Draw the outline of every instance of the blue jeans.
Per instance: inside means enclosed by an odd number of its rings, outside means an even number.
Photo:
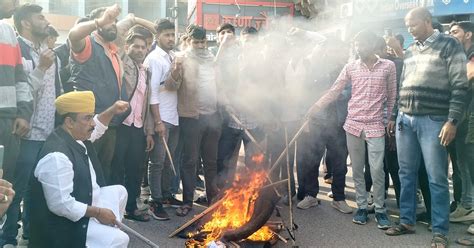
[[[166,199],[172,197],[172,183],[175,178],[171,166],[171,162],[168,157],[160,135],[154,135],[155,146],[150,155],[150,161],[148,171],[148,178],[152,199],[159,202],[163,199]],[[176,159],[175,152],[179,137],[179,127],[165,122],[166,130],[165,138],[175,165]],[[175,167],[177,172],[180,169]]]
[[[423,156],[428,177],[431,200],[432,232],[447,235],[449,228],[449,195],[448,172],[448,156],[446,148],[440,144],[440,139],[438,136],[443,126],[447,119],[447,116],[430,115],[422,115],[416,116],[400,113],[397,119],[397,129],[396,134],[399,163],[400,168],[399,173],[401,185],[400,206],[400,223],[404,224],[413,225],[416,223],[416,196],[418,172],[420,161]]]
[[[45,142],[39,141],[21,140],[20,147],[20,156],[18,156],[13,184],[13,188],[16,193],[12,202],[6,213],[7,219],[3,227],[3,232],[1,236],[0,245],[9,244],[17,245],[16,237],[18,233],[18,228],[17,224],[19,216],[20,204],[23,198],[28,191],[28,185],[37,161],[39,152]],[[23,219],[25,238],[28,234],[28,217],[25,213],[26,210],[29,206],[29,201],[24,200],[24,213]]]

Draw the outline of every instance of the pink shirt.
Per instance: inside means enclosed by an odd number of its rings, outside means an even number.
[[[359,60],[349,63],[344,67],[330,91],[338,94],[344,89],[347,84],[351,84],[351,98],[348,104],[348,114],[344,126],[345,131],[359,138],[363,130],[367,138],[381,137],[385,135],[384,117],[392,112],[396,99],[397,84],[396,83],[396,70],[393,62],[385,59],[378,59],[371,70],[364,63]],[[386,112],[383,110],[387,107]]]
[[[138,128],[143,128],[143,119],[142,115],[145,96],[146,87],[146,71],[144,67],[140,65],[139,69],[137,87],[133,94],[132,98],[130,102],[131,112],[129,116],[124,120],[123,124],[129,126],[133,125]]]

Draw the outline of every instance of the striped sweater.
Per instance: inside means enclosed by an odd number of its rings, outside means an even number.
[[[18,118],[22,118],[29,121],[33,110],[33,99],[26,75],[23,69],[21,53],[19,45],[13,29],[11,26],[2,20],[0,20],[0,118],[7,118],[11,119]]]
[[[421,48],[416,44],[412,44],[406,51],[399,95],[399,111],[409,114],[416,115],[446,115],[450,118],[461,120],[467,104],[467,93],[470,88],[466,76],[466,56],[461,45],[452,37],[442,34],[438,34],[433,41]]]

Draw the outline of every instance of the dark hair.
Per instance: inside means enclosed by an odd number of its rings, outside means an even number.
[[[56,29],[52,26],[48,26],[47,29],[48,36],[53,37],[58,37],[60,36]]]
[[[139,25],[135,25],[129,30],[130,34],[132,32],[137,33],[141,35],[146,39],[151,38],[153,38],[153,36],[152,32],[143,26]]]
[[[136,39],[140,39],[144,41],[146,45],[146,37],[140,33],[136,32],[134,32],[130,30],[125,40],[126,44],[130,45],[131,43],[132,45],[135,40]]]
[[[257,35],[258,33],[257,29],[256,28],[247,26],[248,27],[243,28],[241,31],[241,35],[247,34],[252,35]]]
[[[229,29],[230,30],[235,34],[235,28],[232,24],[228,23],[224,23],[220,25],[219,25],[216,30],[217,33],[219,33],[223,30]]]
[[[365,43],[369,44],[375,42],[373,41],[377,39],[377,37],[374,32],[373,32],[369,30],[363,30],[356,34],[353,40],[355,42]]]
[[[90,21],[90,18],[88,17],[82,17],[78,18],[75,22],[75,25],[77,25],[77,24],[85,22]]]
[[[175,25],[170,20],[166,19],[160,19],[156,21],[155,22],[155,29],[158,35],[165,30],[173,29],[173,30],[175,29]]]
[[[206,30],[204,28],[197,26],[191,30],[190,33],[188,33],[189,38],[200,40],[206,39]]]
[[[14,24],[18,32],[21,32],[23,27],[22,26],[21,22],[26,19],[30,19],[32,15],[37,13],[41,13],[43,9],[42,7],[36,4],[33,4],[27,3],[17,8],[14,14]]]
[[[107,8],[108,7],[100,7],[98,8],[97,8],[91,11],[87,17],[91,20],[93,20],[101,17]]]
[[[432,25],[433,29],[437,29],[440,33],[443,33],[444,32],[444,28],[442,24],[438,22],[432,22]]]
[[[454,26],[459,26],[465,32],[470,32],[474,33],[474,23],[467,21],[462,21],[460,22],[454,22],[450,24],[450,29]]]
[[[398,34],[395,36],[395,40],[396,39],[399,41],[402,48],[404,47],[405,38],[404,37],[402,34]]]
[[[385,39],[382,37],[378,37],[380,36],[376,37],[376,40],[374,40],[374,49],[377,51],[383,51],[384,47],[385,49],[387,45]]]

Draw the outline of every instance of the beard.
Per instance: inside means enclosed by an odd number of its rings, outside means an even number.
[[[117,30],[108,30],[100,29],[99,28],[98,33],[105,41],[110,42],[114,41],[117,37]]]
[[[48,37],[48,34],[46,30],[48,28],[45,28],[33,27],[32,31],[31,31],[33,36],[37,37],[41,39],[46,39],[44,38]]]

